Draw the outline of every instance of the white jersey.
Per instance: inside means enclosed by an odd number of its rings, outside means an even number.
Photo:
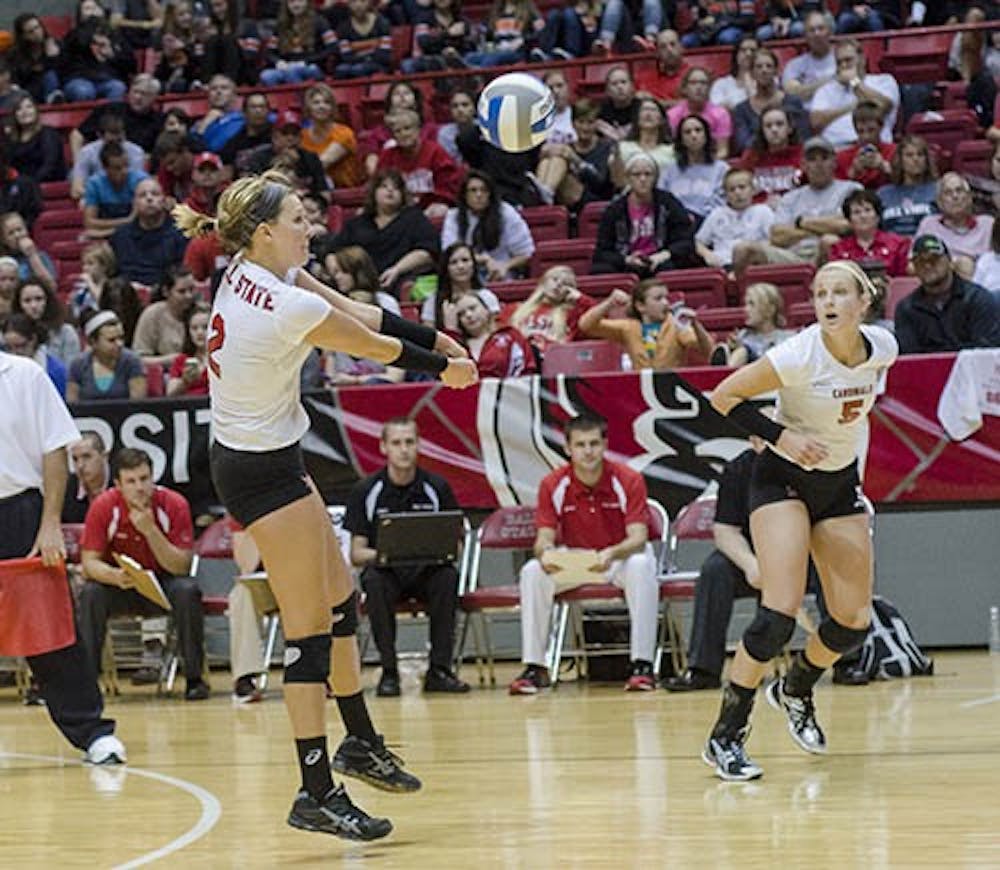
[[[820,324],[813,324],[796,335],[768,350],[766,354],[781,380],[782,386],[778,391],[777,418],[783,425],[821,441],[829,450],[827,458],[814,468],[826,471],[836,471],[849,466],[857,457],[866,432],[867,416],[874,403],[880,378],[898,356],[898,346],[893,335],[881,327],[865,325],[859,327],[872,348],[869,358],[852,369],[837,361],[823,343]]]
[[[309,428],[309,419],[300,401],[300,368],[313,349],[303,339],[331,311],[328,303],[317,295],[289,283],[294,277],[294,270],[284,280],[239,256],[227,268],[216,295],[209,327],[208,354],[213,437],[230,449],[258,452],[276,450],[296,443]]]

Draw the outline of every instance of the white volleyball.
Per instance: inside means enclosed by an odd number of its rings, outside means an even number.
[[[477,109],[477,122],[484,138],[496,147],[509,152],[524,152],[544,142],[556,116],[554,98],[549,87],[533,76],[525,73],[508,73],[487,83],[480,96]]]

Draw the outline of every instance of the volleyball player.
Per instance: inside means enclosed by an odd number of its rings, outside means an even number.
[[[302,202],[283,174],[270,172],[237,180],[220,198],[216,220],[181,206],[174,211],[178,226],[190,237],[216,228],[222,247],[234,256],[220,284],[209,324],[208,355],[213,436],[210,468],[217,491],[232,516],[245,527],[257,545],[280,609],[286,641],[284,695],[297,747],[302,783],[287,820],[292,827],[368,841],[386,836],[393,828],[387,819],[372,817],[352,803],[343,786],[334,786],[325,733],[325,688],[333,657],[333,688],[349,735],[333,760],[335,768],[386,789],[411,792],[421,786],[375,733],[361,694],[360,661],[355,636],[358,608],[352,579],[342,558],[323,502],[304,469],[299,441],[310,425],[300,401],[299,370],[313,347],[336,350],[407,369],[436,373],[447,386],[464,387],[476,381],[476,367],[454,341],[435,331],[339,295],[301,269],[308,259],[311,230]]]
[[[894,363],[898,350],[894,336],[882,328],[862,324],[877,291],[865,273],[853,262],[836,260],[817,270],[811,290],[818,322],[767,352],[763,358],[731,374],[714,389],[711,405],[749,433],[763,438],[770,446],[757,457],[751,477],[750,528],[762,580],[762,596],[756,616],[744,634],[731,667],[729,683],[724,688],[720,713],[702,756],[722,780],[751,780],[763,774],[744,751],[754,694],[771,661],[791,638],[804,592],[810,551],[818,570],[829,614],[794,660],[785,677],[770,684],[765,693],[770,704],[785,713],[792,738],[806,752],[823,754],[827,743],[815,715],[812,689],[824,670],[863,642],[869,625],[873,577],[872,552],[856,460],[881,374]],[[772,390],[779,393],[775,421],[764,416],[747,400]]]

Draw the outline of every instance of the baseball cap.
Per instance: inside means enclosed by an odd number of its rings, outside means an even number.
[[[290,127],[301,129],[302,125],[300,115],[296,112],[292,110],[285,110],[278,113],[273,127],[280,130]]]
[[[206,163],[210,163],[217,169],[221,169],[223,165],[219,155],[210,151],[205,151],[198,154],[194,160],[194,166],[199,167]]]
[[[910,255],[910,260],[925,254],[943,256],[949,256],[949,251],[943,240],[935,235],[925,234],[916,238],[911,248]]]
[[[825,138],[821,136],[813,136],[806,141],[803,147],[803,154],[807,154],[811,151],[817,150],[821,150],[829,154],[835,154],[835,149],[831,143]]]

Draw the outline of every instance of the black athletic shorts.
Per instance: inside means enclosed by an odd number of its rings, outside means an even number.
[[[806,505],[812,525],[829,518],[865,513],[865,509],[861,494],[857,462],[837,471],[807,470],[766,448],[756,458],[752,471],[750,487],[750,511],[772,503],[793,499],[802,501]]]
[[[220,499],[231,515],[245,527],[264,516],[311,493],[299,443],[273,451],[255,452],[234,450],[213,441],[210,453],[211,476]]]

